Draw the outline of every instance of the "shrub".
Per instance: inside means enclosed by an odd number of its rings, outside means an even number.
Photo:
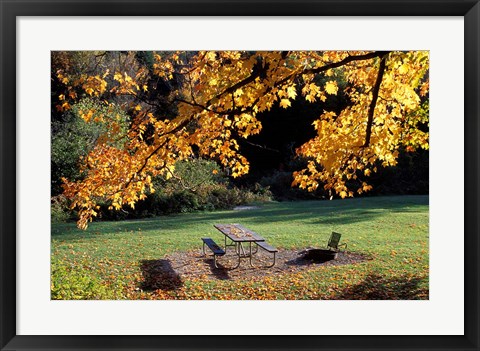
[[[107,289],[105,285],[88,270],[82,270],[83,263],[73,266],[74,265],[69,265],[55,258],[51,261],[51,300],[85,300],[92,299],[96,300],[101,299],[114,299],[119,297],[112,296],[112,289]],[[85,262],[85,264],[91,264],[91,262]]]
[[[194,158],[177,163],[174,176],[168,180],[164,179],[157,179],[155,183],[156,187],[155,193],[151,195],[145,204],[151,205],[151,210],[155,215],[162,214],[190,212],[201,210],[211,210],[232,208],[235,206],[258,201],[268,201],[271,199],[269,190],[257,184],[253,190],[236,188],[231,185],[227,176],[220,168],[216,162],[199,158]]]
[[[99,202],[98,219],[103,220],[119,220],[144,218],[162,215],[200,211],[210,211],[222,209],[230,209],[236,206],[248,204],[255,202],[265,202],[271,200],[271,193],[267,187],[257,184],[250,188],[239,188],[231,185],[228,178],[215,162],[202,159],[191,159],[177,163],[174,175],[171,179],[160,178],[154,179],[155,192],[148,195],[146,199],[137,203],[134,210],[129,205],[117,211],[109,210],[109,202]]]
[[[65,196],[61,195],[59,195],[51,198],[51,222],[53,223],[57,223],[66,222],[71,216],[71,212],[68,207],[68,201]]]

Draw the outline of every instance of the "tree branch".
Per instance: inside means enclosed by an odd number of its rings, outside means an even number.
[[[253,106],[258,102],[259,98],[257,98],[249,108],[229,110],[230,111],[217,111],[210,108],[209,107],[215,99],[218,99],[226,94],[231,94],[240,88],[254,81],[258,77],[262,78],[267,72],[269,68],[268,66],[263,67],[260,61],[255,63],[255,64],[250,75],[242,80],[227,88],[223,91],[210,99],[204,104],[200,104],[195,101],[191,102],[175,96],[174,101],[182,102],[212,112],[222,115],[227,115],[247,112],[252,110]],[[300,72],[295,72],[275,83],[274,87],[283,84],[301,74],[315,74],[327,71],[327,70],[340,67],[354,61],[358,61],[367,60],[378,57],[382,57],[388,53],[387,51],[377,51],[362,55],[349,56],[340,61],[328,64],[324,66],[305,70]],[[273,88],[271,85],[264,94],[268,94]],[[289,52],[282,52],[282,57],[286,57]]]
[[[241,140],[245,143],[255,147],[270,151],[277,153],[281,153],[280,152],[278,149],[274,149],[269,147],[260,145],[249,141],[245,139],[243,140]]]
[[[323,72],[333,68],[337,68],[347,64],[354,61],[360,61],[367,60],[378,57],[382,57],[389,53],[389,51],[375,51],[370,53],[361,55],[348,56],[340,61],[325,65],[325,66],[309,69],[302,72],[302,74],[314,74]]]
[[[291,79],[301,74],[316,74],[327,71],[327,70],[340,67],[354,61],[360,61],[367,60],[378,57],[381,57],[390,52],[387,51],[377,51],[362,55],[358,55],[352,56],[347,52],[348,56],[344,59],[340,61],[327,64],[325,66],[308,69],[301,72],[295,72],[276,83],[278,85],[282,84]]]
[[[379,94],[380,87],[385,69],[386,63],[386,54],[385,52],[381,58],[380,65],[377,77],[372,93],[372,100],[369,107],[367,124],[365,142],[363,147],[367,147],[370,145],[371,131],[372,126],[373,122],[374,112],[376,104]]]
[[[241,81],[231,86],[216,96],[210,99],[206,104],[207,106],[211,104],[213,100],[217,99],[226,94],[232,93],[234,92],[241,87],[246,85],[252,82],[257,78],[262,76],[265,75],[268,69],[268,66],[264,67],[263,68],[261,61],[257,61],[254,65],[252,69],[252,71],[250,75]]]

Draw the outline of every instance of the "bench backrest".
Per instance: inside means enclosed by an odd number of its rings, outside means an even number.
[[[330,247],[334,249],[338,249],[338,245],[340,241],[341,235],[341,234],[336,232],[332,232],[331,237],[330,235],[329,243],[328,241],[327,247]]]

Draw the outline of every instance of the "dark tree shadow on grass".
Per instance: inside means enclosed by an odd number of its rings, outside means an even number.
[[[158,289],[167,290],[175,290],[181,287],[183,283],[178,273],[173,268],[169,260],[159,259],[161,260],[144,260],[140,262],[140,268],[143,276],[143,280],[140,284],[140,288],[145,291],[153,291]]]
[[[360,283],[349,287],[330,298],[337,300],[427,300],[429,297],[429,292],[428,287],[420,286],[422,282],[426,280],[426,278],[420,277],[412,277],[404,276],[392,278],[388,278],[375,274],[370,274]]]

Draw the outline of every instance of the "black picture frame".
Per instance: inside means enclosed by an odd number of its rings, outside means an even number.
[[[0,285],[0,350],[219,350],[368,350],[372,349],[399,350],[479,350],[479,255],[480,250],[478,237],[479,163],[479,117],[480,7],[479,0],[422,0],[418,1],[354,0],[257,0],[139,0],[103,0],[94,2],[82,0],[26,0],[20,1],[0,0],[1,29],[0,136],[1,235],[0,240],[1,260]],[[465,197],[465,250],[465,334],[461,336],[444,335],[438,336],[287,336],[110,336],[47,336],[17,335],[16,328],[16,97],[16,16],[142,16],[146,15],[219,16],[424,16],[464,16],[465,72]],[[452,238],[462,233],[451,233]]]

